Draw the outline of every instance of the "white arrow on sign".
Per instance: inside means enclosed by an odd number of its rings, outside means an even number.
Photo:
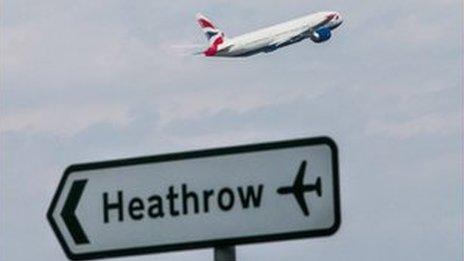
[[[67,256],[74,260],[131,255],[187,249],[221,246],[330,235],[336,232],[341,223],[338,177],[338,154],[336,145],[330,138],[323,137],[231,147],[111,161],[73,165],[66,170],[50,206],[47,217]]]

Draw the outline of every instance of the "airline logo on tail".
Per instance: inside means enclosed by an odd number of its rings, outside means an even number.
[[[307,162],[303,161],[300,166],[298,173],[292,186],[280,187],[277,191],[277,193],[282,195],[289,194],[293,194],[302,211],[305,216],[309,216],[310,214],[304,195],[305,193],[310,192],[316,192],[319,198],[322,196],[321,179],[319,176],[314,184],[304,184],[304,174],[305,176]]]
[[[203,14],[198,13],[196,16],[197,21],[204,33],[210,44],[209,48],[202,53],[206,56],[215,56],[218,50],[218,46],[224,42],[225,35],[224,34],[221,30],[217,29],[209,19],[202,15]]]

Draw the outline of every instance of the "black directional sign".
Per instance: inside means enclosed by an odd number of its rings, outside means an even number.
[[[196,151],[102,162],[72,165],[66,170],[51,204],[47,217],[67,256],[74,260],[79,260],[140,254],[187,249],[221,246],[330,235],[336,232],[341,222],[338,177],[338,156],[336,144],[329,138],[321,137]]]

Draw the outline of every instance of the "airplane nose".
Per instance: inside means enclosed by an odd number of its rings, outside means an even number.
[[[334,21],[338,24],[341,24],[343,21],[343,19],[340,13],[336,12],[335,13]]]
[[[332,27],[334,29],[340,25],[342,24],[343,20],[341,14],[339,12],[331,11],[332,12],[327,12],[325,13],[326,19],[328,19],[329,20]]]
[[[339,12],[331,11],[332,12],[327,12],[326,15],[326,17],[334,21],[335,21],[341,18],[341,16]]]

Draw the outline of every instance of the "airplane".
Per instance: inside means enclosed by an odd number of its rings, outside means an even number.
[[[325,42],[331,38],[332,31],[342,24],[343,20],[341,16],[338,12],[319,12],[314,14],[309,15],[255,31],[231,38],[226,38],[225,34],[213,24],[210,20],[200,13],[196,15],[197,21],[209,42],[209,47],[204,51],[196,53],[209,57],[245,57],[264,52],[265,53],[273,52],[278,49],[301,41],[308,38],[317,43]]]
[[[304,185],[304,177],[307,163],[304,160],[301,164],[294,182],[292,186],[278,188],[277,193],[282,195],[289,194],[293,194],[302,211],[305,216],[309,216],[310,214],[304,197],[304,193],[309,192],[317,192],[318,197],[322,197],[321,180],[319,176],[314,184],[310,184]]]

